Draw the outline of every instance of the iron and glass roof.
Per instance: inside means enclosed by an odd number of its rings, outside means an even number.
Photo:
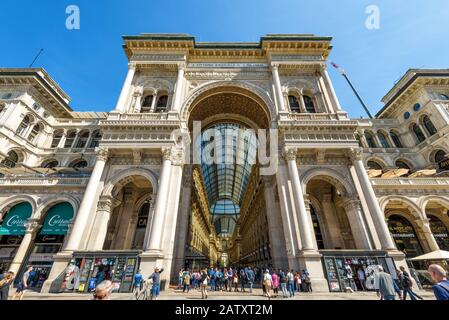
[[[256,163],[257,147],[257,140],[254,132],[246,129],[239,125],[234,123],[221,123],[202,131],[201,138],[197,140],[197,148],[200,148],[201,160],[201,169],[208,200],[211,206],[210,210],[213,217],[215,227],[218,234],[232,234],[236,222],[240,213],[240,205],[248,184],[251,172],[251,166]]]

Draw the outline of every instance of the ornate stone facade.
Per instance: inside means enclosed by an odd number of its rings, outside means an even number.
[[[317,292],[335,288],[324,266],[338,255],[356,259],[369,257],[389,266],[407,265],[406,258],[438,249],[448,249],[449,178],[444,164],[449,148],[449,73],[445,70],[410,70],[383,99],[385,106],[374,119],[350,119],[339,103],[326,69],[326,60],[331,49],[331,38],[302,35],[271,35],[263,37],[259,43],[238,44],[198,43],[189,35],[144,35],[124,37],[129,69],[116,105],[112,112],[74,112],[69,105],[69,98],[43,69],[0,69],[0,219],[2,223],[0,247],[5,254],[0,257],[1,266],[20,273],[25,264],[43,260],[52,268],[38,267],[48,280],[43,284],[42,291],[62,291],[60,281],[69,262],[86,261],[91,257],[114,257],[118,250],[127,252],[126,259],[135,259],[146,276],[157,265],[169,270],[162,275],[165,284],[176,278],[176,271],[195,260],[204,259],[196,267],[224,265],[308,269]],[[213,213],[216,197],[209,194],[215,187],[222,201],[227,200],[217,177],[215,182],[205,181],[200,166],[192,168],[192,146],[197,142],[192,133],[193,121],[202,121],[201,130],[221,124],[232,124],[246,129],[278,129],[279,162],[271,176],[260,176],[256,164],[248,175],[237,176],[235,166],[223,180],[234,189],[243,185],[239,203],[233,203],[235,217],[227,233],[219,230]],[[33,250],[47,241],[48,220],[61,211],[64,206],[72,208],[73,213],[67,212],[67,222],[52,239],[55,251],[45,255]],[[21,217],[22,229],[7,229],[7,222],[17,214]],[[118,267],[100,265],[105,270]]]

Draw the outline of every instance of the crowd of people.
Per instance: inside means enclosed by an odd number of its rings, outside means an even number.
[[[312,292],[312,284],[309,272],[305,270],[300,271],[273,269],[254,268],[249,266],[242,268],[213,268],[198,270],[181,269],[178,273],[178,289],[187,294],[191,289],[196,290],[201,290],[203,299],[207,299],[207,290],[221,292],[245,292],[252,293],[255,286],[262,288],[263,295],[269,298],[281,295],[283,298],[294,297],[296,292]]]

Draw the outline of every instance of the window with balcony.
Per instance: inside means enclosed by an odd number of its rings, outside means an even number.
[[[431,136],[437,133],[437,129],[436,128],[430,119],[429,116],[425,115],[422,119],[422,122],[424,126],[429,134]]]
[[[316,111],[314,103],[311,97],[306,95],[303,96],[303,97],[305,108],[308,113],[316,113]]]
[[[299,102],[297,97],[292,95],[289,95],[288,98],[290,109],[291,112],[294,113],[300,113],[300,107]]]
[[[415,136],[419,143],[423,142],[426,138],[426,137],[419,126],[417,125],[419,124],[414,123],[411,128]]]
[[[99,130],[95,130],[92,135],[92,139],[90,144],[89,147],[90,148],[95,148],[99,146],[99,143],[102,137],[102,135],[100,131]]]
[[[72,131],[68,132],[64,146],[64,148],[71,148],[73,144],[77,134],[76,131]]]
[[[57,131],[53,134],[53,138],[51,146],[53,148],[59,147],[58,146],[63,136],[63,131]]]
[[[382,132],[378,132],[378,137],[382,147],[385,148],[390,148],[390,145],[385,134]]]
[[[88,165],[87,161],[82,159],[80,159],[72,162],[70,166],[71,167],[76,170],[79,169],[86,168]]]
[[[29,135],[28,136],[28,141],[33,142],[38,135],[42,129],[42,125],[38,123],[34,125]]]
[[[160,96],[157,102],[156,108],[156,112],[158,113],[165,112],[167,111],[168,101],[168,97],[167,95],[163,95],[161,96]]]
[[[8,151],[7,157],[0,163],[4,166],[10,168],[14,168],[17,164],[19,160],[19,158],[18,154],[14,151],[10,151],[9,153]]]
[[[391,133],[390,131],[390,136],[393,142],[397,148],[403,148],[403,146],[398,134],[392,131]]]
[[[31,120],[29,116],[28,115],[24,117],[24,118],[19,125],[16,131],[16,134],[21,135],[23,135],[28,128],[31,122]]]
[[[377,148],[377,146],[375,142],[374,137],[370,132],[365,132],[365,138],[369,148]]]
[[[152,105],[154,97],[153,95],[147,95],[144,99],[142,104],[140,112],[143,113],[149,113],[151,110]]]
[[[76,148],[82,148],[86,147],[86,145],[90,135],[90,132],[88,131],[82,131],[79,135],[78,142],[77,140]]]

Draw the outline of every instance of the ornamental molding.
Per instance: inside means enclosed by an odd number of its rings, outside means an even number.
[[[270,66],[266,63],[252,63],[230,62],[209,62],[204,63],[194,62],[196,63],[191,63],[187,64],[188,68],[267,68]]]
[[[296,160],[297,156],[297,149],[291,148],[285,148],[282,155],[286,161]]]
[[[97,159],[97,161],[102,161],[106,162],[108,160],[109,152],[107,148],[103,148],[101,147],[96,149]]]
[[[163,163],[162,162],[160,157],[155,156],[153,157],[142,157],[142,158],[139,163],[136,163],[135,159],[134,158],[120,157],[115,157],[110,159],[110,164],[113,165],[125,165],[131,167],[129,168],[135,167],[139,167],[143,165],[152,166],[159,166]]]
[[[153,61],[175,61],[184,62],[185,60],[185,54],[144,54],[134,53],[131,58],[132,61],[141,61],[139,62],[146,61],[146,62]]]
[[[110,196],[101,196],[97,204],[97,211],[105,211],[110,213],[114,203],[114,198]]]
[[[269,77],[269,73],[266,71],[255,71],[251,72],[243,71],[189,71],[185,73],[188,80],[226,80],[228,81],[234,79],[263,79],[268,81]]]
[[[165,90],[169,92],[167,93],[172,93],[174,90],[174,86],[172,82],[164,79],[157,79],[156,80],[154,76],[142,76],[137,79],[135,86],[139,88],[144,91],[153,89],[155,91]]]
[[[289,61],[296,60],[300,62],[301,61],[322,61],[324,60],[322,55],[293,55],[295,54],[289,55],[285,55],[271,54],[271,58],[272,60],[281,61]]]
[[[363,160],[363,148],[352,148],[348,151],[348,155],[349,157],[351,162],[354,162],[359,160]]]

